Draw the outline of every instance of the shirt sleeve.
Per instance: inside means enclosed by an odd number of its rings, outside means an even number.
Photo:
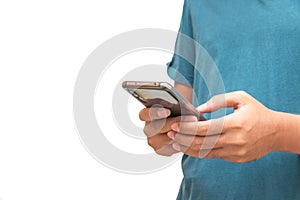
[[[193,38],[192,25],[188,2],[188,0],[185,0],[184,3],[182,16],[179,30],[176,41],[174,53],[172,60],[167,65],[168,69],[167,70],[169,77],[175,81],[193,87],[194,75],[195,50],[193,43]]]

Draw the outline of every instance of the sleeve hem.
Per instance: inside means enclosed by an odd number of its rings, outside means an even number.
[[[183,84],[187,86],[192,87],[193,85],[193,80],[189,79],[183,74],[178,71],[172,67],[172,62],[168,62],[170,63],[167,63],[167,73],[170,78],[176,82]]]

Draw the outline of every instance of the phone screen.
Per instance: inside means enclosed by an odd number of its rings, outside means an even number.
[[[148,89],[141,88],[137,88],[139,89],[135,89],[133,95],[141,101],[142,101],[145,106],[148,107],[162,107],[167,108],[171,110],[171,116],[177,116],[182,114],[182,110],[183,108],[185,112],[185,110],[183,106],[182,108],[178,100],[171,94],[166,90],[147,88]]]
[[[161,99],[170,103],[171,104],[178,104],[178,100],[174,98],[171,94],[164,90],[150,89],[136,89],[135,92],[137,94],[146,102],[150,100],[150,101],[154,99]]]

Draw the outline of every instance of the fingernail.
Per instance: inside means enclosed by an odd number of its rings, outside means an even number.
[[[164,118],[168,117],[170,115],[170,111],[168,109],[160,108],[162,109],[158,109],[157,114],[159,117]]]
[[[207,108],[208,104],[206,103],[203,104],[198,107],[198,110],[205,110]]]
[[[171,126],[172,130],[176,131],[174,132],[179,132],[179,128],[177,124],[172,124]]]
[[[180,145],[176,143],[172,144],[173,149],[177,150],[175,151],[180,151]]]
[[[167,133],[168,137],[173,140],[174,140],[175,136],[175,133],[171,131]]]

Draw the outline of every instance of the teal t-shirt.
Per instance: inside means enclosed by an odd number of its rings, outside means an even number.
[[[203,46],[216,65],[223,82],[225,92],[244,90],[269,108],[274,110],[291,113],[300,114],[300,1],[295,0],[185,0],[181,24],[179,32],[192,38]],[[300,198],[300,156],[295,154],[279,152],[268,155],[256,161],[242,164],[231,163],[220,159],[202,159],[183,155],[182,166],[184,176],[178,196],[179,200],[199,199],[203,200],[236,199],[240,200],[247,199],[295,200]],[[218,94],[221,90],[213,90],[208,87],[206,79],[210,79],[210,84],[213,80],[210,69],[212,65],[208,62],[201,62],[202,56],[196,56],[202,53],[192,44],[185,44],[179,36],[176,43],[175,52],[185,52],[193,62],[189,62],[176,54],[168,65],[168,74],[176,81],[193,86],[194,92],[194,102],[195,106],[205,102],[212,96]],[[201,70],[201,75],[196,71]]]

